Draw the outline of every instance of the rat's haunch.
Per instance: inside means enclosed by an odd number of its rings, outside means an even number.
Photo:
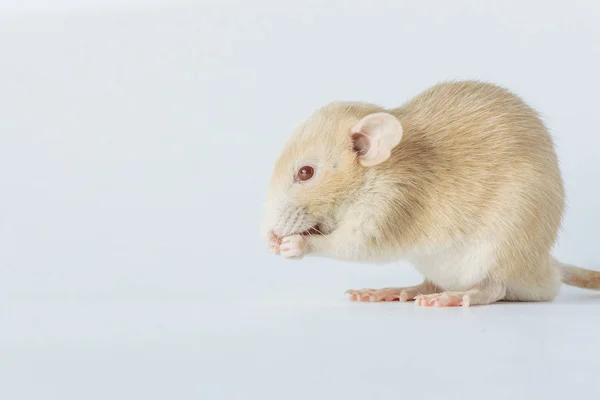
[[[423,306],[449,306],[487,304],[501,300],[524,301],[551,301],[558,294],[561,283],[600,290],[600,273],[559,263],[550,254],[559,230],[564,209],[564,189],[552,140],[538,114],[514,94],[496,85],[472,81],[439,83],[398,108],[388,110],[373,104],[353,102],[332,103],[318,110],[294,132],[277,161],[271,178],[262,230],[271,251],[288,259],[311,255],[368,263],[386,263],[402,259],[410,261],[424,277],[424,283],[414,287],[356,290],[349,290],[350,299],[375,301],[412,300]]]

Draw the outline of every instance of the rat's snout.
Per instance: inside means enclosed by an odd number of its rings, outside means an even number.
[[[288,236],[302,231],[302,227],[304,224],[305,213],[302,208],[287,204],[279,210],[279,215],[273,228],[273,232],[279,237]]]
[[[271,232],[280,237],[290,236],[290,235],[302,233],[309,230],[315,225],[315,221],[307,214],[304,208],[290,204],[285,204],[267,211],[267,214],[265,228],[267,232]]]

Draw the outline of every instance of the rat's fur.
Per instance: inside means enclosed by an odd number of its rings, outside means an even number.
[[[398,290],[403,300],[443,291],[463,298],[463,304],[485,304],[500,300],[549,301],[557,296],[561,282],[581,287],[600,289],[600,273],[560,264],[549,255],[556,239],[564,209],[564,189],[552,140],[538,114],[515,95],[503,88],[487,83],[467,81],[441,83],[425,91],[399,108],[388,110],[366,103],[332,103],[315,112],[293,135],[278,160],[271,181],[263,232],[277,239],[274,251],[296,249],[292,256],[311,254],[362,262],[385,262],[408,259],[426,279],[424,285]],[[365,116],[385,111],[401,121],[403,133],[400,143],[393,148],[388,159],[374,166],[361,166],[349,131]],[[315,176],[308,182],[294,182],[294,174],[304,164],[315,167]],[[317,225],[324,235],[299,235]]]

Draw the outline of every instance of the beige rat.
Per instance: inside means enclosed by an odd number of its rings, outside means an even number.
[[[270,183],[262,230],[271,251],[287,258],[299,258],[310,255],[367,263],[384,263],[407,259],[425,278],[418,286],[347,291],[352,300],[372,301],[415,300],[421,306],[462,306],[489,304],[498,301],[551,301],[557,296],[561,283],[600,290],[600,273],[558,263],[549,253],[556,240],[564,209],[564,189],[552,140],[538,114],[518,97],[503,88],[487,83],[467,81],[437,84],[398,108],[387,110],[373,104],[350,102],[332,103],[318,110],[296,130],[277,161]]]

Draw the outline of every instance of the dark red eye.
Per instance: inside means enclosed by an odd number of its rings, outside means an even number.
[[[304,166],[299,169],[299,170],[297,174],[298,179],[301,181],[306,181],[312,178],[314,174],[314,170],[312,167],[308,166]]]

